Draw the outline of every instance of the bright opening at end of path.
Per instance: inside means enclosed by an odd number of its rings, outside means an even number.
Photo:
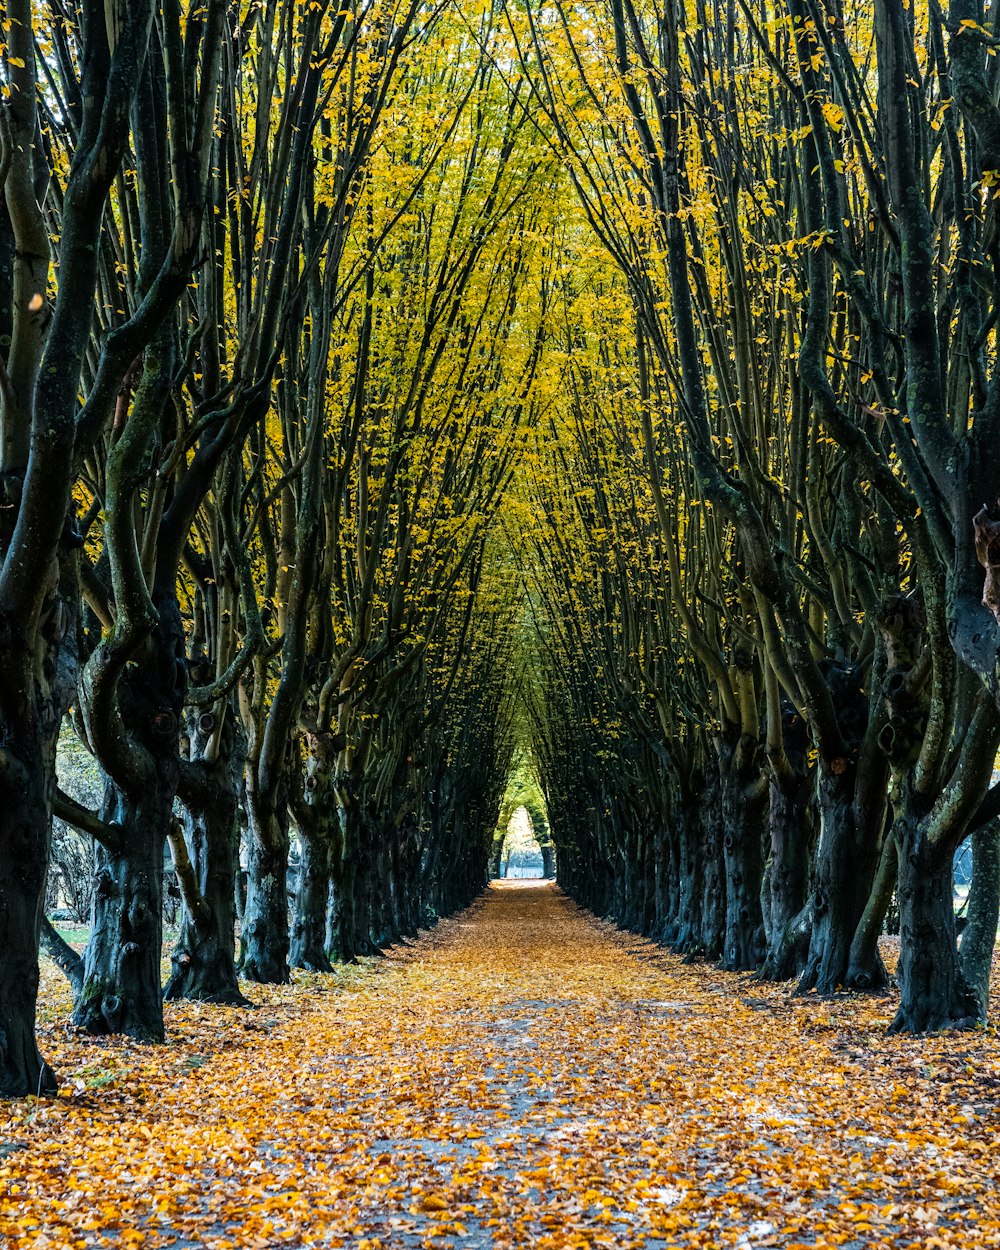
[[[545,878],[545,866],[541,847],[535,835],[531,817],[526,807],[522,805],[515,809],[508,822],[504,833],[498,868],[499,877],[509,879],[528,880]]]

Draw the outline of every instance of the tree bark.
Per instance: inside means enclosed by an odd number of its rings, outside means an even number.
[[[236,880],[239,850],[239,825],[238,808],[245,746],[231,710],[225,707],[221,713],[228,721],[221,731],[218,752],[213,760],[205,759],[203,734],[191,734],[195,755],[182,783],[183,835],[189,855],[196,898],[189,899],[182,883],[183,908],[179,935],[172,957],[172,970],[164,991],[166,1000],[182,999],[240,1006],[251,1005],[239,988],[235,959]],[[215,731],[213,725],[205,731],[211,741]]]
[[[758,977],[763,981],[784,981],[798,975],[805,961],[808,937],[796,923],[808,896],[810,860],[815,839],[812,798],[812,779],[803,757],[792,755],[794,763],[787,776],[772,776],[768,820],[770,853],[766,866],[765,896],[767,901],[766,926],[768,934],[768,948]]]
[[[308,831],[300,826],[299,834],[302,851],[293,908],[289,962],[292,967],[318,972],[329,972],[333,968],[327,953],[327,911],[330,889],[330,873],[331,849],[329,834],[318,823]]]
[[[0,874],[0,1097],[21,1097],[27,1095],[53,1095],[58,1091],[55,1074],[39,1053],[35,1038],[35,1011],[39,980],[38,959],[39,939],[43,910],[53,773],[50,752],[40,749],[32,759],[32,748],[45,748],[41,733],[16,743],[8,742],[0,759],[0,848],[5,868]]]
[[[752,754],[746,750],[740,751],[727,735],[720,737],[720,774],[722,787],[723,849],[726,909],[722,967],[730,971],[747,971],[757,969],[764,955],[763,922],[760,903],[763,868],[762,846],[767,791],[758,785],[756,771],[737,767],[737,755]]]
[[[889,1032],[923,1033],[945,1029],[973,1028],[980,1020],[980,1008],[976,995],[965,979],[958,956],[954,908],[954,888],[951,855],[934,854],[927,844],[922,820],[902,818],[896,826],[899,849],[898,895],[899,899],[901,949],[899,967],[901,1002]]]
[[[878,948],[878,942],[897,881],[898,869],[897,844],[890,832],[885,838],[879,866],[870,896],[852,942],[846,983],[849,989],[865,991],[884,988],[880,983],[872,987],[869,981],[871,969],[879,969],[883,967]]]
[[[273,805],[263,802],[250,786],[247,792],[247,889],[241,940],[240,969],[246,979],[263,984],[283,984],[289,981],[289,922],[287,888],[287,872],[289,849],[288,814],[283,798],[283,787],[279,786]]]
[[[35,1038],[35,1017],[39,978],[38,961],[54,798],[56,746],[63,715],[75,692],[77,668],[76,625],[78,594],[76,562],[65,546],[71,535],[68,524],[64,532],[64,549],[36,578],[45,591],[37,630],[30,640],[0,604],[0,648],[5,658],[0,675],[0,863],[0,1098],[57,1094],[57,1078],[39,1052]],[[7,550],[9,517],[0,522],[0,549]]]
[[[877,842],[870,838],[855,806],[856,768],[847,761],[821,762],[818,767],[817,796],[820,825],[812,900],[812,925],[807,962],[799,981],[798,993],[814,990],[825,996],[847,986],[853,939],[868,902],[876,868]],[[864,953],[871,962],[867,967],[856,966],[854,972],[871,990],[887,987],[888,977],[876,947]]]
[[[678,908],[679,925],[674,947],[676,953],[686,956],[696,952],[701,948],[702,932],[702,906],[703,896],[702,863],[699,846],[692,825],[694,813],[690,812],[686,804],[678,804],[675,814],[680,871]]]
[[[166,832],[171,815],[176,783],[169,770],[158,771],[141,794],[127,792],[108,778],[100,816],[107,826],[118,829],[118,844],[113,850],[99,844],[90,937],[85,951],[83,984],[72,1015],[74,1025],[94,1035],[122,1033],[143,1041],[162,1041],[164,1036],[160,966],[162,937],[163,864]]]
[[[721,789],[717,774],[706,777],[705,787],[697,817],[699,824],[703,870],[701,952],[706,959],[713,960],[721,958],[725,933],[725,894],[723,882]]]
[[[355,962],[359,957],[379,954],[378,949],[372,941],[370,929],[370,833],[367,815],[361,802],[350,783],[342,783],[339,787],[338,819],[340,828],[340,853],[333,856],[331,862],[331,876],[337,896],[336,923],[331,957],[343,962]]]

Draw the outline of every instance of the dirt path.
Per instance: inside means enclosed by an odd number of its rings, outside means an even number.
[[[46,1037],[70,1092],[53,1105],[19,1104],[1,1129],[0,1180],[0,1246],[194,1247],[463,1247],[976,1246],[1000,1244],[996,1093],[1000,1069],[995,1035],[904,1042],[881,1035],[890,1004],[804,1002],[707,969],[693,969],[580,913],[551,886],[520,882],[497,885],[473,910],[384,961],[337,977],[311,977],[272,995],[257,1013],[183,1006],[169,1010],[172,1045],[158,1049]]]

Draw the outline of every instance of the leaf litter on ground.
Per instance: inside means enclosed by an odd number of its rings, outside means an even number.
[[[695,1247],[963,1247],[1000,1245],[1000,1051],[995,1030],[921,1038],[886,1037],[892,997],[795,998],[787,986],[768,986],[706,966],[687,966],[664,950],[588,916],[547,883],[497,883],[470,910],[382,960],[324,975],[298,975],[290,987],[250,988],[259,1010],[167,1003],[168,1046],[150,1047],[118,1039],[84,1040],[65,1032],[68,1001],[51,968],[44,973],[41,1042],[63,1079],[57,1101],[23,1100],[0,1109],[0,1244],[13,1250],[102,1247],[405,1250],[418,1247],[646,1248]]]

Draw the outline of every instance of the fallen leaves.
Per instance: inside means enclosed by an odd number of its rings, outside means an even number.
[[[927,1039],[885,1038],[890,999],[810,1000],[678,959],[580,914],[553,889],[519,885],[494,889],[465,916],[380,962],[262,993],[258,1011],[168,1004],[169,1046],[66,1038],[57,1024],[67,1003],[46,993],[45,1041],[67,1088],[57,1102],[11,1104],[0,1122],[0,1244],[13,1250],[55,1247],[368,1248],[539,1247],[543,1250],[698,1247],[959,1247],[1000,1245],[997,1141],[1000,1059],[994,1032]]]

